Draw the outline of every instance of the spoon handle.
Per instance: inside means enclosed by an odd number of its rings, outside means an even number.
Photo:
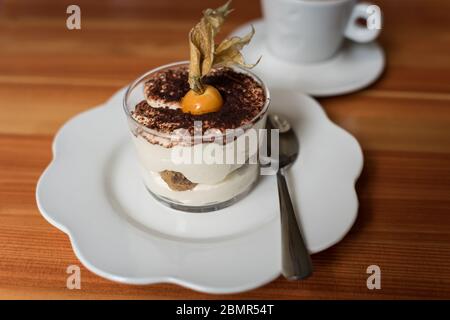
[[[291,200],[284,174],[283,175],[284,170],[280,168],[277,173],[278,191],[281,215],[282,257],[282,274],[289,280],[297,280],[306,278],[312,274],[313,270],[311,259],[303,239]]]

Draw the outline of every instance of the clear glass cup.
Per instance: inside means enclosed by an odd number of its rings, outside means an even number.
[[[238,67],[232,67],[235,71],[249,75],[262,86],[265,96],[264,106],[258,115],[248,123],[230,132],[221,133],[213,132],[198,136],[186,135],[181,136],[180,132],[164,133],[146,127],[134,119],[131,114],[137,104],[145,99],[144,92],[144,84],[153,74],[164,70],[182,67],[188,67],[189,63],[184,61],[161,66],[148,72],[140,77],[130,85],[126,91],[123,104],[140,164],[144,184],[147,189],[155,198],[171,208],[191,212],[207,212],[221,209],[234,203],[246,195],[252,188],[257,181],[260,174],[257,156],[262,142],[261,129],[265,127],[270,98],[268,89],[260,79],[248,70]],[[188,190],[178,191],[171,189],[161,177],[161,172],[169,172],[181,173],[196,186]]]

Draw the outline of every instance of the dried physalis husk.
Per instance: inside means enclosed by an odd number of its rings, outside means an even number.
[[[201,77],[209,72],[213,64],[215,47],[214,38],[219,31],[224,22],[226,17],[231,11],[229,8],[230,1],[224,5],[214,10],[212,9],[208,9],[203,12],[203,16],[199,23],[193,28],[191,30],[189,34],[190,48],[189,82],[191,89],[198,93],[203,93],[204,87],[201,82]]]
[[[240,51],[246,45],[250,42],[255,32],[253,25],[251,32],[242,38],[236,36],[229,39],[223,40],[215,49],[213,65],[227,66],[234,65],[239,65],[248,68],[252,68],[258,64],[261,58],[254,64],[246,64],[242,55]]]
[[[214,38],[219,31],[225,20],[228,15],[232,10],[229,8],[231,1],[228,1],[226,4],[216,9],[208,9],[203,12],[202,20],[189,32],[190,52],[189,83],[192,90],[199,94],[203,94],[205,87],[201,81],[202,77],[206,75],[214,65],[219,65],[228,66],[233,64],[237,64],[246,67],[253,67],[254,65],[246,65],[240,51],[243,46],[249,43],[254,33],[254,29],[247,35],[243,38],[238,37],[234,37],[230,39],[226,39],[216,47],[214,42]]]

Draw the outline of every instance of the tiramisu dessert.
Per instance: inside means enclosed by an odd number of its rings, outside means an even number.
[[[261,81],[246,69],[253,66],[244,64],[240,49],[252,39],[253,31],[244,38],[237,37],[226,39],[218,45],[214,44],[214,37],[230,11],[228,3],[219,8],[204,10],[202,19],[191,31],[189,35],[191,56],[189,62],[180,62],[160,67],[147,73],[134,82],[127,90],[124,103],[146,186],[153,195],[167,205],[181,210],[202,212],[219,209],[231,204],[247,193],[258,179],[259,168],[256,160],[259,146],[259,129],[264,128],[269,100],[268,91]],[[258,142],[256,147],[251,145],[256,136]]]

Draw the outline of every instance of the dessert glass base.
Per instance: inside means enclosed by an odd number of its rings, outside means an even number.
[[[190,212],[202,212],[215,211],[229,206],[248,194],[257,181],[260,174],[259,165],[256,161],[263,138],[260,129],[264,129],[270,100],[268,91],[261,80],[248,71],[238,67],[217,69],[204,81],[211,81],[218,89],[224,97],[224,104],[220,112],[199,116],[182,113],[179,107],[179,97],[184,95],[189,88],[187,82],[187,62],[179,62],[155,69],[145,74],[131,84],[125,95],[124,106],[136,151],[139,159],[145,187],[151,195],[165,205],[175,209]],[[188,155],[189,161],[175,161],[179,154]],[[200,135],[196,136],[197,128],[195,122],[201,122]],[[196,161],[199,155],[201,162]],[[185,136],[180,136],[181,131]]]
[[[154,197],[164,204],[174,209],[190,212],[202,212],[215,211],[226,207],[234,203],[239,200],[244,196],[248,194],[257,181],[259,176],[259,166],[255,164],[246,164],[231,173],[222,181],[213,185],[198,184],[193,190],[179,191],[175,191],[170,189],[161,177],[159,173],[153,172],[149,172],[143,168],[141,169],[145,187]]]
[[[257,183],[258,179],[251,182],[251,184],[246,187],[246,189],[240,190],[238,194],[228,200],[209,203],[206,203],[200,206],[187,205],[179,202],[177,202],[172,199],[154,193],[145,185],[147,191],[158,201],[162,204],[173,209],[193,213],[202,213],[216,211],[223,209],[235,203],[245,197],[249,193]]]

